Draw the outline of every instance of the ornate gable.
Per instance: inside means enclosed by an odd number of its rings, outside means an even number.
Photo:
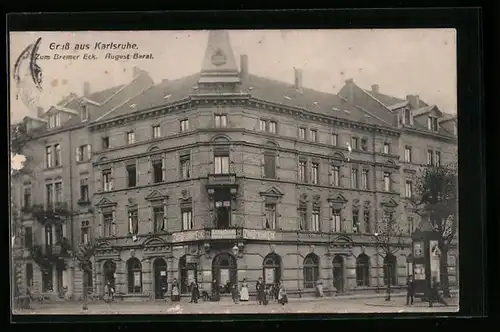
[[[381,205],[384,207],[391,208],[395,208],[399,205],[398,204],[393,198],[389,198],[381,203]]]
[[[283,197],[282,196],[285,194],[279,190],[279,189],[275,187],[272,187],[266,191],[260,193],[261,196],[277,198]]]
[[[168,199],[168,195],[165,195],[161,193],[161,192],[157,190],[153,190],[145,199],[148,201],[158,200],[167,199]]]
[[[117,203],[105,197],[101,199],[96,205],[98,207],[116,206],[117,204]]]
[[[338,203],[345,204],[347,201],[347,199],[340,193],[335,196],[330,196],[328,199],[329,202],[334,203]]]

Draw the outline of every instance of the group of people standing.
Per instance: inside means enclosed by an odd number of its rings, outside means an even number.
[[[440,285],[436,277],[432,277],[431,287],[428,289],[427,300],[429,304],[429,307],[433,307],[433,303],[438,303],[442,304],[446,306],[448,305],[446,301],[443,298],[440,293]],[[413,305],[416,289],[415,281],[413,276],[409,275],[407,281],[407,288],[406,305]]]
[[[220,301],[220,293],[226,293],[231,294],[231,297],[234,303],[249,301],[250,297],[249,286],[246,278],[244,278],[239,289],[238,288],[237,284],[233,284],[229,281],[224,285],[222,286],[218,284],[217,280],[213,280],[211,294],[208,294],[206,291],[200,290],[200,286],[196,281],[192,281],[189,287],[191,295],[190,303],[198,303],[199,298],[203,298],[206,301],[211,301],[215,302]],[[279,281],[271,285],[267,285],[263,282],[262,277],[259,277],[256,286],[256,297],[259,304],[267,305],[270,299],[284,305],[289,301],[283,284]],[[180,286],[178,280],[175,278],[172,282],[170,290],[170,298],[171,302],[180,302]],[[161,288],[165,299],[167,299],[168,287],[166,281]]]

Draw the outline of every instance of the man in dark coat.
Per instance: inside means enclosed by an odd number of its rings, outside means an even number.
[[[415,287],[415,283],[413,279],[413,276],[409,275],[407,281],[407,288],[406,305],[412,305],[414,301]]]
[[[191,298],[190,303],[198,303],[199,295],[199,290],[198,283],[195,281],[193,281],[190,286],[191,288]]]
[[[259,304],[262,304],[264,302],[265,296],[265,286],[263,282],[262,281],[262,277],[259,277],[257,283],[256,282],[257,300]]]
[[[218,301],[220,300],[220,296],[219,291],[220,291],[218,283],[216,279],[214,279],[212,283],[211,296],[211,301]]]

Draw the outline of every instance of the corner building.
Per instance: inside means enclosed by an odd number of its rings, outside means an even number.
[[[411,182],[419,166],[435,160],[426,160],[431,145],[439,148],[440,163],[453,162],[456,139],[453,131],[440,123],[457,121],[432,107],[427,113],[402,101],[399,109],[380,103],[364,105],[364,100],[356,99],[359,88],[350,80],[338,95],[319,92],[302,87],[302,71],[295,69],[295,84],[288,84],[249,74],[249,59],[243,54],[238,68],[226,31],[211,31],[200,73],[179,79],[154,84],[147,72],[137,69],[130,84],[91,94],[87,85],[83,97],[75,97],[75,115],[69,120],[84,127],[85,132],[77,146],[66,151],[74,169],[72,177],[76,187],[88,182],[89,205],[71,222],[75,240],[100,240],[102,244],[93,261],[93,275],[70,279],[76,297],[83,277],[87,277],[94,293],[102,294],[108,281],[116,285],[117,297],[130,300],[161,298],[161,283],[179,279],[183,293],[188,293],[188,281],[196,279],[210,293],[212,281],[238,283],[247,278],[252,294],[258,276],[271,283],[281,279],[291,296],[312,296],[316,279],[322,279],[326,293],[373,291],[388,282],[404,287],[409,269],[410,235],[420,222],[410,211],[404,199],[412,194]],[[396,256],[385,257],[376,247],[373,235],[381,218],[388,213],[398,219],[408,232]],[[91,234],[84,238],[79,224],[92,228]],[[413,156],[402,160],[411,142]]]

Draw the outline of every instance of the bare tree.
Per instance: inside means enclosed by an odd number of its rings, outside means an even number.
[[[92,267],[91,260],[94,256],[101,243],[97,241],[91,241],[87,243],[81,243],[75,251],[71,252],[73,258],[84,275],[83,276],[83,299],[84,301],[82,309],[87,311],[88,307],[87,300],[89,291],[88,286],[88,282],[87,277],[92,275]]]
[[[391,301],[391,286],[393,278],[396,278],[392,270],[395,263],[397,268],[396,254],[404,245],[404,230],[399,221],[395,216],[395,212],[392,210],[384,210],[382,220],[376,224],[376,232],[372,235],[375,241],[378,249],[384,254],[384,279],[387,287],[386,291],[387,291],[386,301]]]
[[[428,221],[433,231],[439,234],[438,246],[441,252],[440,259],[440,274],[441,284],[445,296],[450,297],[449,287],[448,268],[448,253],[457,232],[458,223],[457,206],[458,202],[457,171],[457,164],[453,163],[443,166],[438,166],[430,165],[421,170],[416,182],[416,191],[417,195],[413,202],[416,212],[424,221]]]

